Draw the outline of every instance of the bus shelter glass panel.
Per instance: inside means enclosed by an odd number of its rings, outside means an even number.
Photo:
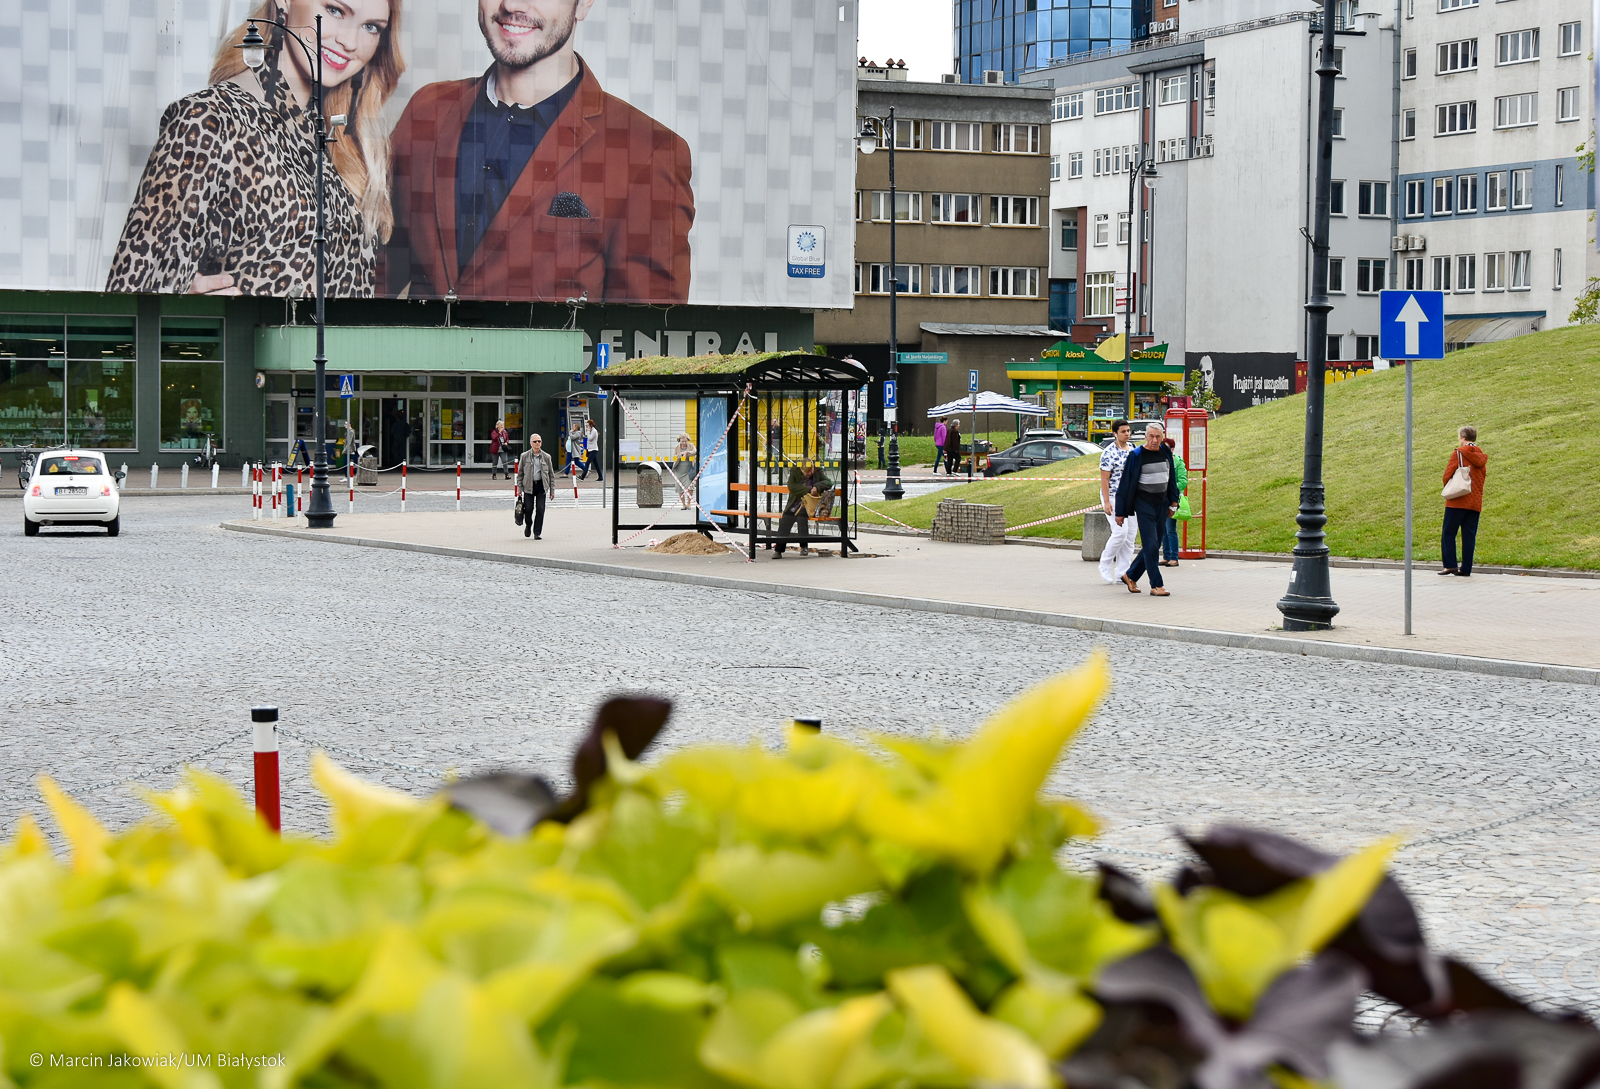
[[[452,465],[466,458],[467,416],[467,400],[463,398],[432,398],[429,402],[428,434],[429,438],[429,464],[441,466]]]

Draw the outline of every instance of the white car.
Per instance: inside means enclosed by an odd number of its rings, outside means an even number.
[[[91,524],[104,526],[109,536],[117,536],[120,528],[119,497],[115,481],[103,456],[93,450],[49,450],[39,455],[33,474],[23,496],[25,536],[37,536],[41,525]]]

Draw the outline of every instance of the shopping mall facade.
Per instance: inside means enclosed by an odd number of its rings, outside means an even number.
[[[135,295],[96,292],[0,291],[0,455],[9,460],[19,446],[87,445],[134,466],[191,462],[210,434],[223,451],[222,464],[287,460],[296,440],[313,436],[315,334],[313,302],[263,298]],[[381,464],[441,467],[488,465],[489,431],[503,419],[518,450],[530,429],[544,434],[548,450],[565,440],[568,412],[590,395],[596,344],[609,344],[611,357],[812,349],[814,319],[809,311],[767,308],[591,306],[575,310],[549,304],[332,299],[327,303],[328,439],[343,445],[347,422],[361,445],[371,445]]]

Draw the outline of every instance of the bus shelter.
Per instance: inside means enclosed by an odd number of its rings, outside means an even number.
[[[694,521],[681,526],[713,537],[719,532],[742,537],[752,558],[760,547],[781,544],[823,545],[838,541],[840,557],[848,557],[859,534],[848,427],[852,396],[871,380],[861,363],[800,352],[692,357],[643,357],[615,364],[596,374],[596,386],[610,394],[608,440],[611,464],[618,465],[623,420],[648,399],[689,399],[694,403],[696,460],[692,489]],[[816,468],[829,478],[831,487],[807,514],[807,532],[802,536],[796,525],[781,527],[791,475]],[[664,523],[633,524],[621,522],[620,502],[614,489],[612,507],[613,544],[618,544],[621,532],[649,529]],[[641,460],[668,460],[671,449],[639,450]]]

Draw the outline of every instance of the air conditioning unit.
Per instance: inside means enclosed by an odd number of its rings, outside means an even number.
[[[1409,246],[1409,237],[1405,235],[1397,235],[1392,238],[1392,252],[1402,252],[1408,250]]]
[[[941,75],[941,82],[945,84],[957,84],[960,82],[958,74],[952,73],[946,73]]]
[[[983,70],[983,83],[986,85],[1005,85],[1005,75],[1003,71],[997,70]]]
[[[1425,251],[1426,247],[1426,243],[1425,236],[1419,235],[1408,235],[1409,247],[1410,251]]]
[[[1196,143],[1195,157],[1212,157],[1214,154],[1214,137],[1211,135],[1206,135],[1198,138]]]

